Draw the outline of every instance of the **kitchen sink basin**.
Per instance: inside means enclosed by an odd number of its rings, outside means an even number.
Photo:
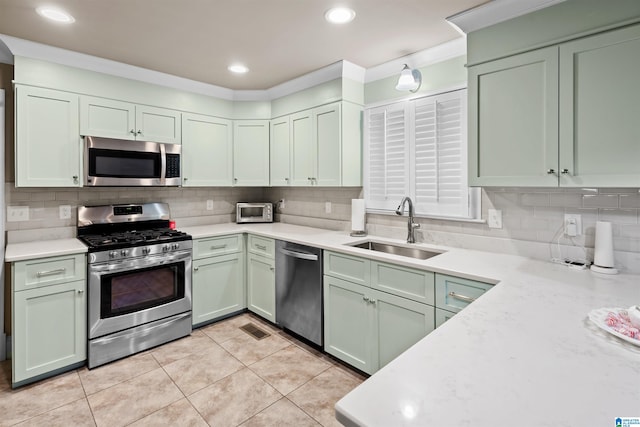
[[[441,254],[443,252],[436,252],[414,247],[409,247],[371,241],[370,241],[353,244],[348,244],[350,246],[375,251],[419,259],[424,260]]]

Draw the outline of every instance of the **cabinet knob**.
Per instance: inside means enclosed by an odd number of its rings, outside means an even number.
[[[183,177],[183,181],[187,181],[189,179],[187,177]]]
[[[138,130],[137,133],[138,135],[142,135],[142,131],[140,130]]]
[[[74,184],[76,184],[78,183],[78,176],[74,176],[72,177]]]
[[[275,267],[270,267],[271,272],[272,271],[275,271]]]
[[[77,292],[79,294],[83,294],[84,292],[84,290],[82,289],[78,289]]]
[[[547,170],[547,174],[555,174],[555,169],[551,169],[553,168]]]
[[[563,174],[569,174],[569,170],[565,168],[566,169],[562,169],[561,172]]]
[[[238,180],[238,178],[233,178],[234,182],[237,182]]]
[[[199,270],[199,267],[193,267],[193,271],[196,272]]]
[[[306,178],[310,181],[313,179],[310,177]]]
[[[130,132],[131,134],[135,135],[135,133],[136,133],[134,129],[131,129]]]
[[[288,179],[290,178],[286,177],[283,179],[288,182],[290,180]]]

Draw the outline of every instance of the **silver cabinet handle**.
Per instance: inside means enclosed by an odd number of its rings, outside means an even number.
[[[41,277],[59,274],[61,273],[65,273],[66,272],[66,268],[62,268],[46,271],[41,271],[36,273],[36,277],[40,278]]]
[[[363,300],[369,302],[370,301],[368,297],[367,296],[363,296]]]
[[[266,246],[257,244],[254,244],[254,245],[257,249],[265,251],[267,250]]]
[[[142,131],[140,130],[138,130],[137,133],[138,135],[142,135]]]
[[[193,271],[196,272],[199,270],[199,267],[193,267]]]
[[[270,267],[271,272],[272,271],[275,271],[275,267]]]
[[[369,302],[375,305],[377,302],[377,300],[373,299],[369,299]]]
[[[569,170],[565,168],[566,169],[562,169],[561,172],[563,174],[569,174]]]
[[[223,245],[215,245],[210,247],[211,250],[215,250],[222,249],[226,248],[228,246],[225,244]]]
[[[134,129],[131,129],[130,132],[131,134],[135,135],[136,133]]]
[[[286,177],[283,179],[288,182],[290,180],[288,179],[290,178]]]
[[[79,294],[83,294],[84,292],[84,290],[82,289],[78,289],[77,292]]]
[[[448,295],[455,299],[470,303],[474,302],[477,299],[472,297],[471,297],[455,293],[456,292],[451,291]]]
[[[547,170],[547,174],[555,174],[555,169],[554,169],[551,168]]]

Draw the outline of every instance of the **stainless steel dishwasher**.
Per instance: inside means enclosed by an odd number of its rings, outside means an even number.
[[[282,327],[289,330],[319,346],[323,347],[323,298],[322,263],[322,249],[276,240],[276,323]]]

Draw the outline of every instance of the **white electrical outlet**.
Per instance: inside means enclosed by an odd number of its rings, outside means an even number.
[[[69,205],[63,205],[59,206],[59,218],[62,219],[70,219],[71,217],[71,206]]]
[[[279,202],[279,205],[280,209],[285,209],[285,199],[281,199]]]
[[[7,222],[11,222],[28,221],[29,219],[29,206],[7,206]]]
[[[573,237],[582,235],[582,223],[580,214],[564,214],[564,234],[569,237]]]
[[[488,226],[489,228],[500,229],[502,228],[502,214],[501,210],[489,209],[488,212]]]
[[[206,210],[210,211],[213,210],[213,200],[207,200],[206,203]]]
[[[330,214],[332,211],[332,206],[331,202],[325,202],[325,213]]]

